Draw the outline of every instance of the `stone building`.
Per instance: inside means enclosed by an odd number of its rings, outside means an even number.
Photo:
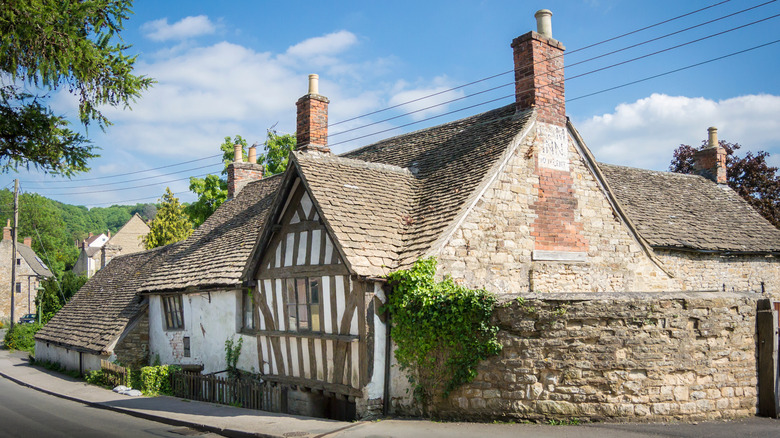
[[[84,275],[88,278],[92,277],[97,271],[103,267],[116,255],[129,254],[145,250],[142,239],[149,231],[149,226],[137,213],[112,236],[111,233],[96,235],[91,235],[80,244],[80,254],[73,268],[74,273],[78,275]]]
[[[51,271],[32,249],[30,237],[24,238],[24,243],[17,242],[17,253],[13,259],[16,264],[16,280],[15,285],[11,286],[12,240],[12,229],[9,223],[3,230],[3,237],[0,243],[0,289],[0,320],[9,321],[11,316],[11,294],[14,293],[14,316],[17,321],[23,314],[36,313],[35,301],[40,283],[43,279],[53,276]]]
[[[754,414],[757,406],[756,340],[757,300],[780,297],[780,233],[724,184],[724,156],[711,129],[711,147],[698,154],[699,175],[678,175],[598,163],[565,113],[563,45],[550,35],[550,11],[537,12],[538,32],[528,32],[512,41],[516,99],[512,104],[456,121],[383,140],[338,156],[328,150],[328,99],[319,94],[317,75],[310,75],[309,92],[297,101],[297,145],[284,174],[265,179],[257,165],[242,163],[240,150],[228,173],[231,199],[186,240],[166,248],[151,268],[137,277],[136,300],[148,299],[149,349],[164,362],[202,366],[205,372],[224,370],[224,340],[239,336],[245,340],[239,368],[262,374],[263,380],[286,387],[290,413],[345,418],[418,412],[405,377],[392,357],[392,329],[381,309],[388,293],[385,275],[431,255],[439,258],[439,272],[468,287],[487,289],[500,297],[502,305],[495,312],[503,353],[481,363],[476,379],[431,407],[436,415],[480,419],[571,418],[647,420],[727,418]]]

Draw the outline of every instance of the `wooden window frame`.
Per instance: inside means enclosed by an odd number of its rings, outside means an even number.
[[[163,307],[163,317],[166,330],[171,331],[177,331],[185,329],[183,314],[183,298],[181,294],[177,294],[175,295],[165,295],[161,296]]]
[[[323,323],[321,314],[322,298],[321,277],[291,277],[283,279],[284,283],[284,289],[283,294],[287,320],[286,326],[290,332],[309,333],[323,333]],[[305,289],[301,291],[301,284]],[[316,284],[316,288],[312,286]]]
[[[258,324],[259,325],[256,313],[256,305],[254,301],[253,290],[251,289],[242,289],[241,324],[241,332],[254,333],[259,330]],[[247,310],[251,311],[251,325],[247,325]]]

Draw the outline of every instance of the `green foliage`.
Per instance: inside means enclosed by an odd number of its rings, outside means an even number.
[[[152,84],[152,79],[131,74],[137,58],[124,54],[131,46],[115,42],[123,26],[123,22],[131,13],[129,0],[84,0],[76,2],[53,0],[28,0],[22,1],[0,0],[0,73],[15,83],[36,88],[45,94],[34,95],[17,85],[6,85],[0,89],[0,158],[3,171],[21,166],[38,168],[44,171],[68,175],[87,170],[87,161],[95,156],[93,147],[85,137],[69,129],[67,119],[54,114],[44,102],[49,97],[46,92],[64,89],[78,98],[80,122],[86,127],[94,120],[102,129],[111,123],[100,111],[107,106],[126,106]]]
[[[264,144],[264,153],[258,155],[258,163],[263,164],[265,168],[264,175],[269,176],[281,173],[286,170],[290,153],[295,149],[296,143],[296,139],[294,135],[290,134],[284,134],[280,135],[273,129],[267,130],[267,138]]]
[[[5,333],[4,344],[7,349],[26,351],[34,354],[35,346],[34,335],[43,325],[39,323],[35,323],[31,324],[14,324],[12,329],[10,329]]]
[[[41,284],[43,290],[39,292],[35,299],[36,307],[40,312],[42,324],[46,324],[72,297],[87,281],[87,277],[74,274],[73,271],[67,271],[58,278],[54,277],[42,281]]]
[[[736,151],[742,147],[737,143],[731,143],[721,140],[718,144],[725,149],[727,154],[726,163],[728,177],[727,184],[731,188],[751,205],[764,217],[776,227],[780,228],[780,178],[777,167],[770,166],[767,162],[769,155],[766,151],[759,151],[755,154],[749,150],[744,157],[737,156]],[[708,146],[706,139],[698,149],[687,145],[680,145],[675,151],[669,168],[671,172],[694,174],[694,154]]]
[[[155,396],[160,394],[167,395],[172,395],[171,381],[170,374],[177,371],[180,371],[180,367],[173,365],[160,365],[156,366],[151,366],[143,367],[137,371],[133,370],[133,374],[138,376],[137,381],[141,384],[133,387],[139,389],[145,396]]]
[[[95,370],[91,371],[84,376],[86,382],[94,385],[106,387],[110,386],[102,369],[100,370]]]
[[[167,187],[166,192],[160,200],[160,206],[154,219],[150,225],[150,230],[148,234],[142,238],[146,249],[150,249],[166,245],[186,239],[193,231],[192,224],[179,201]]]
[[[392,337],[397,346],[395,356],[414,388],[416,398],[422,403],[423,412],[427,414],[427,405],[437,396],[447,397],[450,392],[461,384],[471,381],[477,375],[476,366],[481,360],[499,353],[501,349],[496,337],[498,328],[489,323],[496,300],[494,296],[484,290],[472,290],[456,284],[449,276],[437,283],[435,276],[437,263],[435,258],[417,260],[411,269],[396,271],[388,274],[388,280],[393,289],[386,307],[392,316],[393,326]]]
[[[219,206],[227,200],[227,182],[216,175],[208,175],[204,178],[191,177],[190,180],[189,190],[197,195],[198,199],[186,207],[186,211],[195,227],[199,226],[210,216],[214,213]]]
[[[234,341],[232,337],[225,340],[225,354],[227,370],[229,378],[236,380],[240,377],[240,372],[237,368],[237,364],[241,351],[244,338],[239,336],[238,341]]]

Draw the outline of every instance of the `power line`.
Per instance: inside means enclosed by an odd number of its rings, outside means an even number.
[[[780,16],[778,14],[732,28],[681,44],[647,54],[624,61],[567,78],[568,81],[597,72],[632,62],[692,44],[766,21]],[[445,105],[509,86],[514,85],[513,81],[498,86],[435,104],[422,108],[338,132],[333,134],[329,134],[328,138],[359,130],[382,123]],[[607,53],[589,58],[551,71],[552,72],[578,65],[597,59],[633,48],[677,34],[736,15],[775,2],[776,0],[771,1],[749,8],[693,26]],[[557,55],[546,60],[554,59],[564,55]],[[545,61],[538,61],[535,65]],[[441,94],[441,92],[427,97]],[[501,76],[499,74],[491,77]],[[413,100],[418,101],[424,98]],[[363,136],[356,139],[365,138]]]
[[[569,102],[587,97],[649,80],[709,63],[761,48],[780,42],[780,40],[775,40],[770,42],[755,46],[725,55],[710,59],[683,67],[613,87],[601,90],[596,92],[570,99],[566,99],[565,102]],[[333,146],[364,138],[387,132],[409,126],[442,117],[479,106],[515,96],[515,93],[455,110],[398,126],[336,143],[329,144],[329,146]],[[503,118],[485,121],[486,124]],[[537,108],[551,106],[551,105],[537,106]]]
[[[214,163],[203,166],[167,173],[153,176],[134,179],[122,181],[106,183],[102,183],[102,186],[123,184],[133,182],[141,181],[168,176],[191,171],[203,169],[224,164],[221,162],[217,162],[219,163]],[[61,188],[64,190],[69,190],[83,188],[93,188],[93,185],[85,185],[83,186],[73,186],[66,188]],[[53,191],[60,188],[52,188]],[[32,188],[38,188],[37,186]],[[49,181],[43,181],[46,182],[51,182]]]
[[[134,189],[157,186],[175,182],[183,181],[188,180],[191,178],[204,177],[210,174],[206,173],[204,174],[196,175],[185,178],[181,178],[172,180],[164,181],[143,185],[135,186],[104,190],[97,190],[74,193],[71,194],[75,195],[80,195],[111,192],[130,190]],[[72,193],[49,193],[49,195],[63,195],[70,194]]]
[[[465,87],[479,83],[514,72],[513,69],[464,84],[421,97],[357,116],[330,124],[331,127],[351,121],[369,116],[412,103],[460,89]],[[714,4],[650,25],[613,37],[577,49],[569,50],[569,55],[616,40],[659,26],[721,5],[729,2],[731,0],[725,0]],[[777,0],[770,0],[772,1],[756,6],[759,7],[769,3],[775,2]]]

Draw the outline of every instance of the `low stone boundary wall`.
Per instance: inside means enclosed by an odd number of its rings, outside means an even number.
[[[456,390],[445,400],[439,400],[432,411],[439,417],[477,420],[546,419],[571,419],[624,421],[695,420],[727,418],[755,415],[757,402],[756,338],[756,300],[762,296],[746,293],[673,293],[561,294],[505,299],[494,314],[503,348],[502,354],[482,362],[476,380]]]

